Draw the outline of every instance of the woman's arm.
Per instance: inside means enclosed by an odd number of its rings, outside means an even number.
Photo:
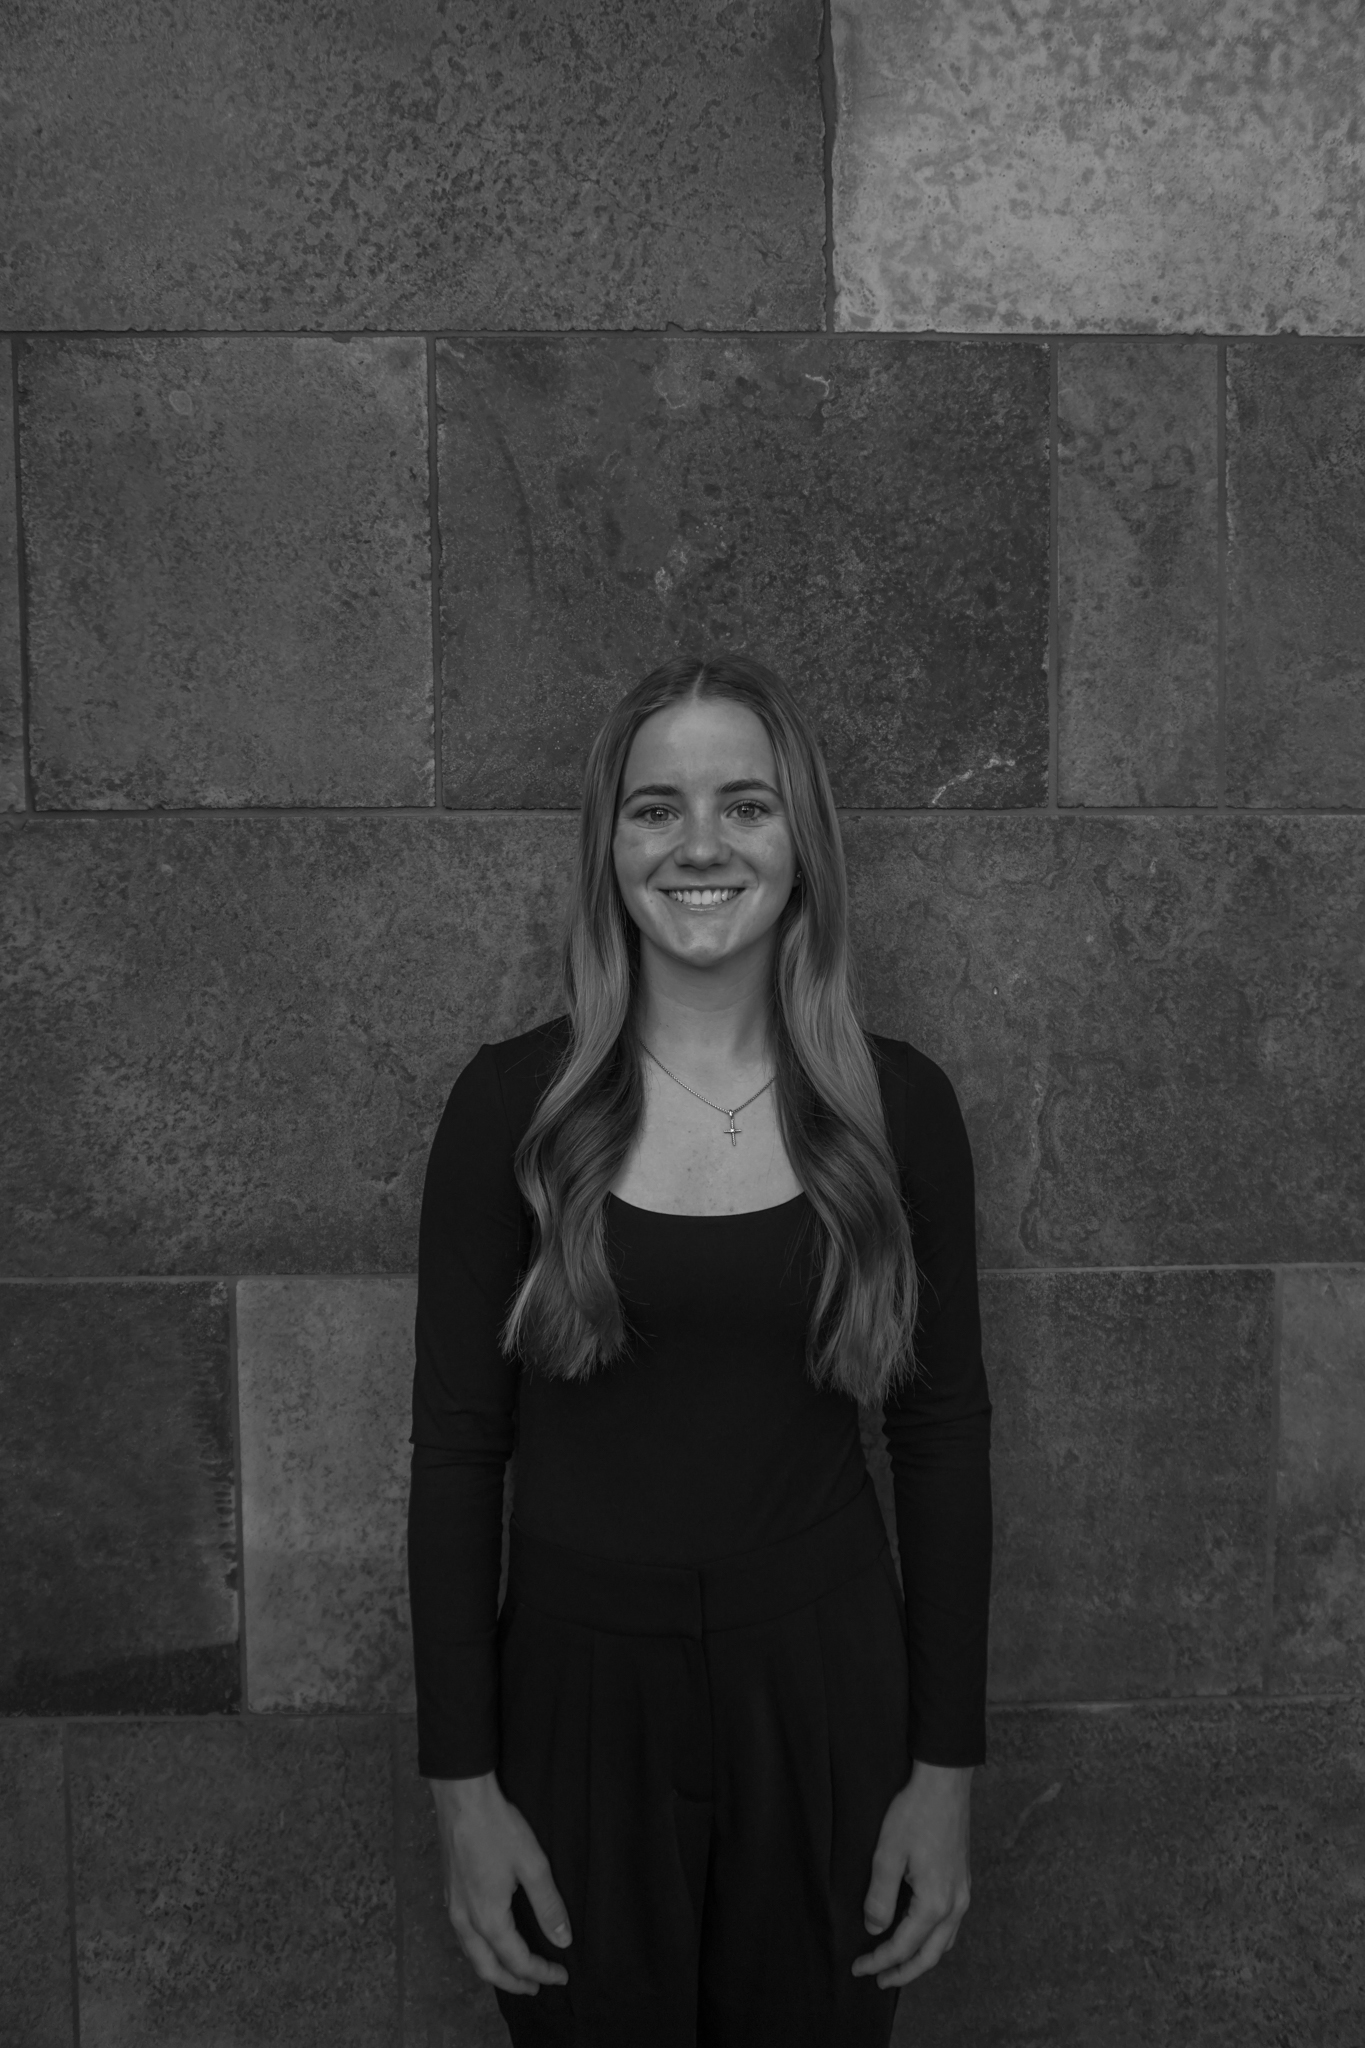
[[[920,1282],[915,1378],[886,1403],[883,1423],[891,1458],[909,1637],[912,1771],[909,1783],[887,1808],[864,1904],[869,1934],[888,1934],[902,1879],[912,1887],[912,1905],[898,1927],[852,1966],[884,1986],[904,1984],[928,1969],[952,1946],[970,1900],[969,1827],[972,1768],[984,1759],[986,1655],[992,1537],[989,1451],[991,1410],[981,1352],[976,1263],[974,1177],[969,1143],[951,1082],[934,1064],[907,1046],[906,1092],[897,1142]]]
[[[430,1153],[421,1208],[408,1538],[409,1584],[417,1690],[419,1770],[431,1779],[475,1776],[496,1768],[498,1754],[497,1595],[500,1569],[504,1470],[513,1445],[517,1368],[499,1352],[497,1334],[529,1245],[529,1231],[512,1167],[513,1145],[492,1048],[483,1047],[461,1074],[447,1103]]]
[[[567,1971],[532,1954],[510,1913],[513,1891],[521,1883],[547,1937],[561,1947],[570,1939],[566,1913],[543,1853],[524,1817],[506,1801],[497,1780],[499,1710],[496,1611],[501,1558],[503,1481],[513,1443],[517,1369],[498,1349],[498,1331],[530,1248],[530,1232],[512,1168],[514,1144],[494,1053],[484,1046],[455,1083],[431,1149],[421,1210],[408,1543],[409,1583],[417,1693],[419,1771],[432,1783],[447,1907],[456,1934],[479,1975],[504,1990],[534,1995],[541,1984],[566,1982]]]
[[[986,1654],[993,1530],[990,1473],[990,1401],[982,1357],[977,1277],[974,1173],[969,1142],[952,1084],[934,1063],[907,1047],[910,1058],[904,1139],[903,1183],[920,1281],[915,1377],[887,1400],[883,1424],[891,1459],[899,1546],[909,1629],[912,1755],[919,1761],[957,1768],[975,1765],[985,1758]]]

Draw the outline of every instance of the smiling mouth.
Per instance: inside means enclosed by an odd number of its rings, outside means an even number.
[[[723,887],[719,888],[688,888],[668,889],[663,891],[669,900],[689,909],[703,909],[721,906],[735,899],[742,891],[740,887]]]

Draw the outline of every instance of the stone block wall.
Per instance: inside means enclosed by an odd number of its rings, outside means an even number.
[[[1365,925],[1365,23],[1327,0],[1243,4],[836,0],[328,4],[62,0],[3,22],[8,222],[0,297],[0,755],[5,1143],[0,1208],[0,2038],[90,2048],[477,2048],[504,2031],[444,1924],[428,1798],[416,1774],[402,1548],[416,1210],[427,1147],[448,1086],[472,1051],[555,1010],[554,959],[586,740],[623,685],[675,647],[747,647],[789,672],[822,733],[841,806],[869,1023],[922,1044],[954,1078],[975,1147],[998,1514],[989,1763],[976,1775],[973,1906],[952,1955],[902,1995],[898,2044],[1356,2048],[1365,2033]]]

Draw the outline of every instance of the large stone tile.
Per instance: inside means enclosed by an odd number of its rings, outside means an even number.
[[[416,1282],[402,1277],[319,1276],[242,1279],[236,1289],[237,1374],[242,1481],[246,1703],[252,1711],[413,1709],[412,1657],[406,1574],[406,1521],[410,1460],[409,1436]],[[514,1485],[514,1459],[505,1482],[502,1596],[507,1572],[507,1531]]]
[[[1365,824],[1352,818],[1261,818],[1208,812],[1204,817],[860,818],[847,822],[855,941],[874,1029],[911,1039],[947,1067],[963,1102],[977,1165],[982,1261],[988,1266],[1223,1264],[1365,1257],[1365,1084],[1357,1049],[1365,995],[1359,909],[1365,869]]]
[[[991,0],[833,0],[838,122],[833,177],[838,326],[980,331],[1355,332],[1365,325],[1365,275],[1356,257],[1365,219],[1365,154],[1358,131],[1359,24],[1352,11],[1325,0],[1251,0],[1215,11],[1164,0],[1136,15],[1125,0],[1068,0],[1020,9]]]
[[[1355,1702],[1257,1706],[1226,1703],[1094,1711],[995,1713],[989,1724],[989,1762],[976,1775],[973,1803],[973,1900],[954,1948],[934,1969],[902,1991],[893,2043],[900,2048],[1232,2048],[1358,2048],[1365,1997],[1365,1947],[1359,1936],[1365,1885],[1365,1707]]]
[[[1058,373],[1059,495],[1059,799],[1065,805],[1162,806],[1217,802],[1218,596],[1217,355],[1212,344],[1121,343],[1062,345]]]
[[[682,9],[653,0],[582,0],[571,9],[525,0],[490,8],[476,0],[406,0],[406,5],[228,0],[60,0],[11,16],[7,29],[10,238],[0,327],[318,328],[819,327],[823,301],[822,129],[817,72],[820,0],[698,0]]]
[[[404,1560],[416,1282],[403,1277],[246,1278],[237,1287],[237,1364],[243,1507],[244,1621],[247,1703],[252,1710],[411,1707],[413,1675]]]
[[[425,351],[419,339],[333,340],[244,337],[221,340],[30,342],[21,359],[21,433],[30,600],[31,746],[39,808],[146,808],[172,805],[421,804],[433,801],[430,561]]]
[[[1292,1268],[1282,1275],[1275,1583],[1275,1631],[1271,1662],[1271,1689],[1288,1692],[1365,1687],[1365,1268]]]
[[[0,339],[0,810],[23,810],[25,803],[17,505],[13,429],[13,407],[8,402],[12,384],[12,342]]]
[[[10,913],[9,997],[0,1053],[13,1066],[6,1154],[9,1207],[0,1217],[13,1271],[414,1271],[420,1189],[431,1138],[452,1081],[482,1040],[503,1038],[557,1011],[556,944],[576,820],[447,820],[424,818],[123,818],[33,823],[11,829],[1,897]]]
[[[208,1712],[235,1706],[238,1696],[235,1496],[230,1417],[227,1294],[223,1283],[0,1285],[0,1551],[0,1713]]]
[[[475,807],[577,805],[587,747],[607,708],[638,675],[680,650],[745,649],[789,673],[817,723],[841,803],[1009,808],[1047,799],[1048,362],[1038,345],[661,337],[454,341],[439,348],[447,802]]]
[[[418,1197],[431,1135],[453,1078],[481,1040],[499,1039],[559,1010],[555,957],[576,821],[552,818],[121,818],[0,827],[0,892],[10,923],[3,1053],[9,1066],[5,1230],[13,1271],[412,1272]],[[946,1065],[963,1094],[978,1165],[986,1265],[1205,1264],[1362,1259],[1365,1249],[1358,910],[1365,826],[1357,819],[1209,815],[1202,817],[858,816],[847,820],[855,938],[875,1028],[913,1039]]]
[[[1266,1269],[993,1274],[982,1278],[983,1339],[992,1393],[996,1540],[991,1623],[991,1691],[998,1700],[1065,1700],[1260,1691],[1267,1585],[1267,1515],[1273,1453],[1272,1406],[1273,1275]]]
[[[376,2048],[397,2034],[391,1730],[387,1724],[316,1720],[89,1725],[72,1730],[71,1753],[77,1940],[82,2048],[236,2048]]]
[[[405,1721],[399,1728],[399,1772],[397,1790],[397,1872],[403,1964],[403,2048],[505,2048],[508,2036],[491,1987],[480,1980],[458,1944],[445,1908],[439,1849],[430,1790],[418,1776],[415,1724]]]
[[[69,2048],[73,2038],[62,1744],[62,1730],[57,1724],[0,1723],[0,1928],[0,2039],[19,2048]]]
[[[1264,806],[1365,808],[1365,343],[1236,348],[1228,352],[1228,449],[1227,482],[1229,545],[1227,695],[1228,801]]]

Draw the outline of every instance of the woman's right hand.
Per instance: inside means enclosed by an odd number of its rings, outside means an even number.
[[[479,1777],[429,1780],[435,1803],[447,1909],[457,1937],[479,1976],[507,1992],[535,1994],[541,1984],[567,1983],[567,1969],[534,1955],[518,1931],[511,1912],[512,1895],[518,1883],[524,1888],[543,1934],[556,1946],[567,1947],[572,1939],[566,1908],[553,1883],[549,1864],[524,1816],[506,1800],[492,1771]]]

